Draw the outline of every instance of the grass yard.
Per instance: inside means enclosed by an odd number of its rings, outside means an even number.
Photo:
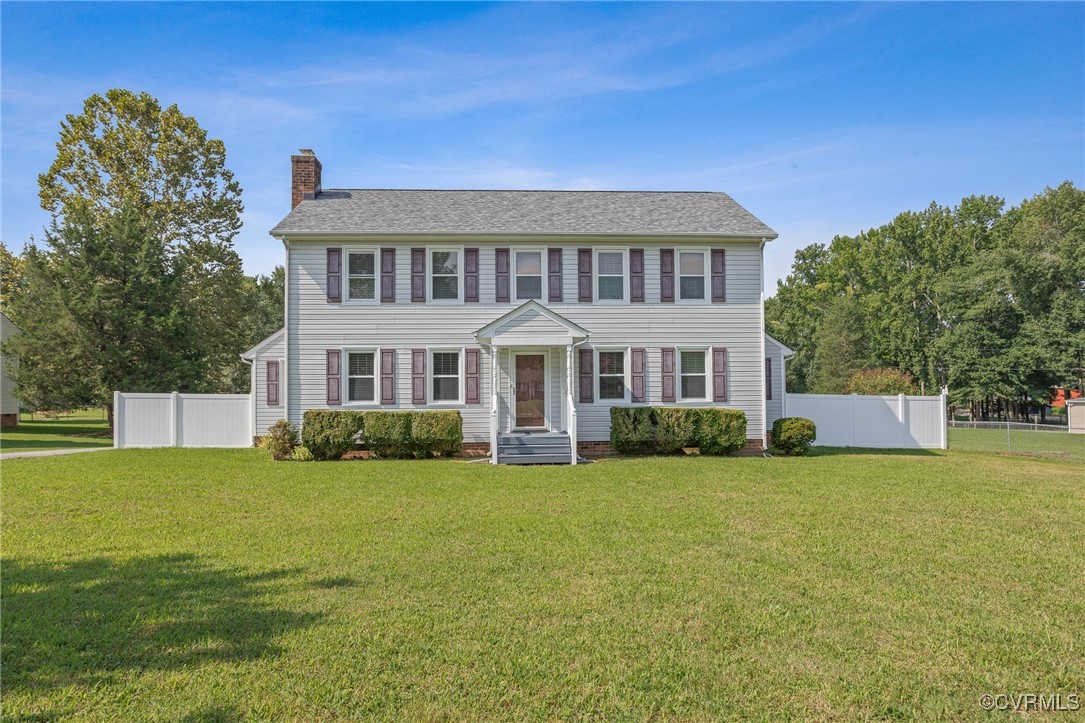
[[[948,428],[948,446],[953,450],[986,451],[1051,457],[1069,462],[1085,463],[1085,434],[1072,434],[1067,431],[1038,431],[1011,429],[1008,439],[1006,429],[988,429]]]
[[[1085,693],[1085,477],[1080,466],[1054,461],[956,452],[885,455],[821,452],[809,459],[633,459],[570,467],[519,468],[448,462],[271,463],[260,451],[164,449],[11,460],[3,462],[2,711],[4,719],[331,720],[351,718],[460,719],[978,719],[980,694]]]
[[[57,419],[47,419],[37,414],[32,421],[29,414],[20,414],[20,422],[17,427],[0,430],[0,453],[100,447],[113,447],[113,441],[103,409],[76,410],[69,417]]]

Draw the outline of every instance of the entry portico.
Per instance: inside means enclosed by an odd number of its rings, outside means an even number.
[[[576,412],[573,390],[574,348],[588,340],[590,332],[536,301],[530,300],[475,332],[475,340],[489,350],[491,399],[490,408],[490,447],[492,463],[507,462],[521,463],[563,461],[577,464]]]

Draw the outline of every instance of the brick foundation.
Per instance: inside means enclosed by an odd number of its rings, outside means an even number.
[[[578,455],[586,458],[595,458],[602,457],[617,456],[618,452],[609,441],[577,441],[577,451]]]
[[[0,415],[0,428],[9,428],[18,426],[18,413],[12,413],[10,414],[4,414]]]
[[[490,452],[490,446],[488,442],[465,442],[462,446],[461,456],[467,458],[476,458],[489,456]]]

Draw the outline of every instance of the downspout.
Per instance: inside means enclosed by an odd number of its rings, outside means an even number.
[[[289,240],[284,236],[282,240],[285,250],[284,295],[284,333],[283,337],[284,349],[283,355],[285,369],[281,372],[286,381],[283,397],[283,411],[285,419],[290,420],[290,411],[292,385],[290,376],[292,371],[290,339],[291,324],[290,307],[290,291],[292,275]],[[299,432],[300,430],[300,418],[299,421]]]
[[[768,238],[762,237],[759,248],[760,258],[760,302],[759,307],[760,336],[760,354],[758,367],[761,371],[758,375],[760,391],[762,437],[763,450],[767,450],[768,444],[767,407],[764,367],[765,369],[766,347],[765,339],[766,331],[765,325],[764,296],[765,287],[764,282],[764,250]]]

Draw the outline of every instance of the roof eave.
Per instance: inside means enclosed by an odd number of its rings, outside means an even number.
[[[348,239],[361,236],[374,237],[412,238],[434,236],[459,236],[477,238],[538,237],[547,238],[580,238],[593,237],[636,238],[723,238],[740,240],[767,241],[775,240],[778,236],[777,232],[763,233],[708,232],[584,232],[580,233],[507,231],[493,232],[463,231],[352,231],[296,230],[280,231],[273,229],[268,233],[273,237],[280,240],[308,238],[333,239],[338,238]]]

